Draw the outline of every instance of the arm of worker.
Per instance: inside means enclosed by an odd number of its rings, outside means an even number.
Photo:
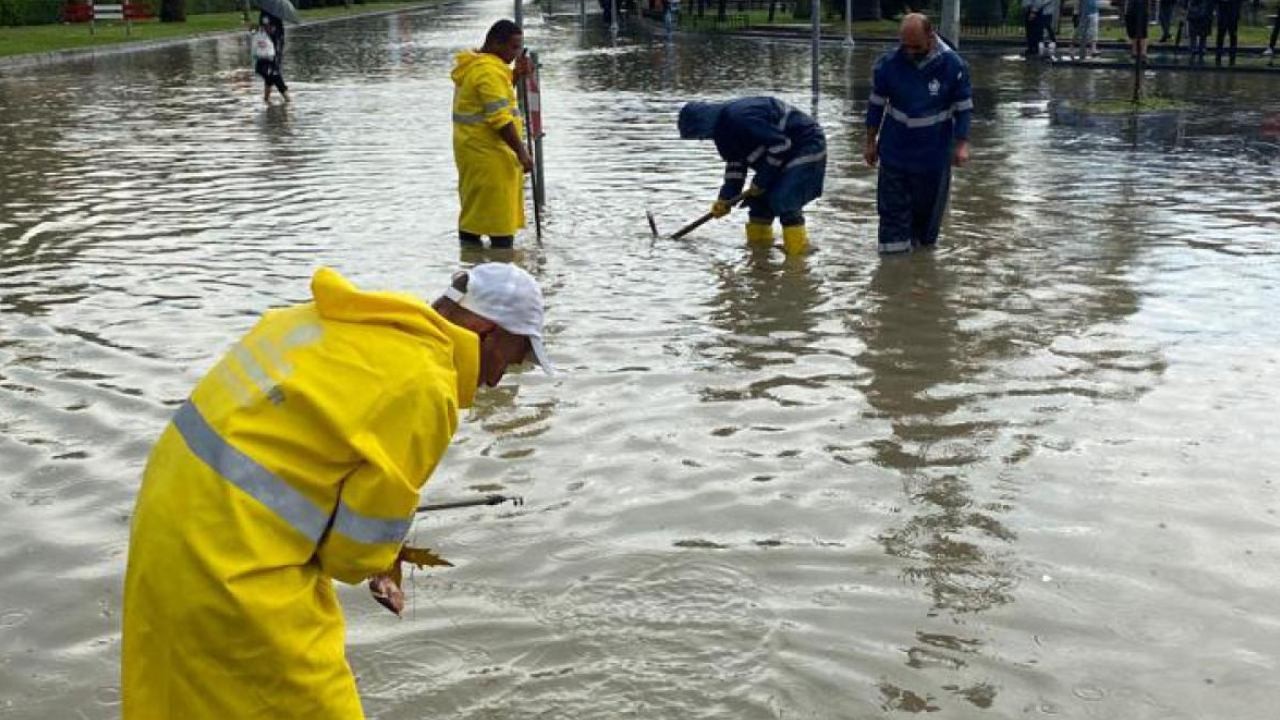
[[[720,200],[727,202],[741,194],[746,180],[747,166],[745,162],[739,161],[731,161],[726,164],[723,183],[718,196]]]
[[[952,94],[953,128],[954,144],[952,162],[957,167],[965,165],[969,159],[969,135],[972,112],[974,108],[969,70],[966,64],[961,60],[959,64],[957,81],[954,85]]]
[[[452,397],[431,382],[414,381],[411,387],[382,394],[385,399],[356,428],[351,438],[352,447],[365,460],[344,480],[331,524],[317,551],[319,563],[326,574],[345,583],[356,584],[373,575],[387,571],[396,560],[413,519],[421,488],[446,450],[457,423]]]
[[[864,159],[868,166],[875,167],[878,162],[878,136],[884,122],[884,115],[888,112],[890,95],[885,76],[882,59],[876,63],[873,73],[873,87],[868,99],[868,104],[866,120],[867,135],[864,151]]]
[[[477,82],[477,92],[482,105],[486,123],[494,130],[515,154],[525,173],[533,170],[533,161],[521,138],[518,130],[520,119],[510,95],[510,89],[499,76],[486,75]]]
[[[516,124],[512,122],[499,129],[499,135],[515,154],[524,172],[527,173],[532,171],[534,167],[534,163],[527,149],[522,141],[516,128]]]

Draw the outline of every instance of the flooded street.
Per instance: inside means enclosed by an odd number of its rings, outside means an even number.
[[[561,375],[529,371],[480,396],[423,496],[434,501],[498,491],[523,495],[524,507],[450,511],[419,518],[410,537],[458,566],[413,576],[404,620],[389,615],[360,588],[342,588],[351,660],[370,718],[849,718],[905,716],[1272,720],[1280,697],[1280,389],[1280,101],[1274,77],[1215,73],[1155,73],[1147,86],[1194,105],[1185,112],[1098,124],[1075,121],[1062,100],[1128,97],[1131,75],[974,55],[973,163],[956,173],[940,250],[881,261],[875,250],[875,175],[862,164],[862,119],[877,45],[825,49],[820,100],[811,102],[808,45],[755,39],[628,35],[619,40],[529,11],[526,42],[542,56],[548,188],[543,245],[524,233],[512,259],[541,279],[548,300],[549,348]],[[452,53],[473,46],[511,3],[484,2],[291,30],[284,69],[295,102],[264,108],[243,37],[0,74],[0,719],[118,717],[121,596],[130,512],[149,448],[194,383],[267,307],[305,300],[314,267],[333,265],[360,285],[437,294],[451,270],[487,255],[458,249],[449,108]],[[769,93],[817,114],[830,142],[826,195],[808,212],[813,253],[798,259],[746,249],[740,212],[677,242],[650,238],[646,207],[668,233],[707,210],[724,170],[711,144],[678,140],[674,118],[683,101]]]

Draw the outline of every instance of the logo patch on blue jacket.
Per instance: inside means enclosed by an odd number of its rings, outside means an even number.
[[[935,96],[939,94],[940,88],[940,82],[935,78],[930,81],[928,85],[928,89],[931,95]]]

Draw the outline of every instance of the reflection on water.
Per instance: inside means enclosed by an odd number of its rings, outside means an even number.
[[[526,497],[526,506],[421,517],[412,534],[458,567],[413,576],[407,619],[393,620],[359,589],[343,589],[352,659],[372,717],[881,717],[907,712],[952,717],[1269,718],[1280,622],[1274,603],[1280,569],[1274,411],[1280,379],[1272,298],[1280,282],[1277,102],[1265,76],[1153,73],[1151,92],[1192,102],[1181,112],[1099,121],[1072,110],[1090,98],[1127,98],[1126,75],[975,57],[974,163],[956,174],[942,248],[882,262],[874,253],[874,175],[859,159],[872,46],[824,50],[818,116],[830,141],[828,194],[807,211],[814,252],[800,259],[745,247],[740,217],[710,223],[680,243],[649,236],[646,208],[667,233],[703,212],[718,188],[721,164],[712,146],[678,141],[674,117],[682,102],[770,92],[809,108],[809,60],[803,45],[762,39],[626,36],[531,17],[529,40],[543,58],[549,193],[542,244],[526,234],[511,253],[459,249],[448,109],[452,53],[475,44],[507,5],[487,2],[296,29],[286,62],[295,103],[263,108],[240,36],[0,75],[0,563],[0,717],[107,717],[118,714],[119,595],[133,494],[150,444],[195,380],[265,308],[304,300],[313,267],[332,264],[361,285],[436,293],[452,270],[491,259],[519,263],[543,282],[556,378],[532,371],[480,397],[426,494],[435,500],[503,489]]]

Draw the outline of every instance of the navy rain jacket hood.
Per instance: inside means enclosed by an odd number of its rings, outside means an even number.
[[[680,111],[678,121],[678,129],[682,139],[698,139],[702,140],[713,139],[714,131],[725,103],[689,102]]]

